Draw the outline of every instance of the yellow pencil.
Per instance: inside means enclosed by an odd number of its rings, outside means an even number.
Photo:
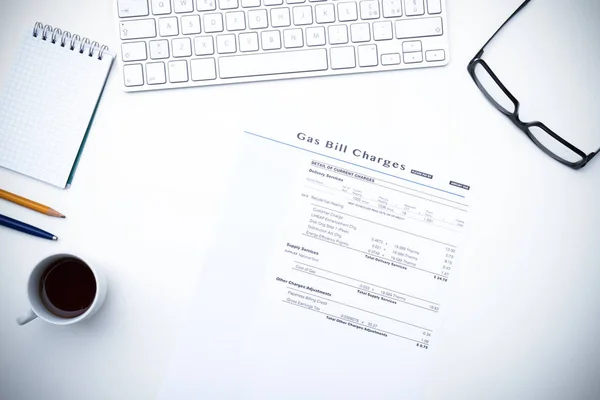
[[[49,207],[17,195],[0,189],[0,198],[14,203],[38,212],[44,214],[55,217],[65,218],[65,216],[57,211]]]

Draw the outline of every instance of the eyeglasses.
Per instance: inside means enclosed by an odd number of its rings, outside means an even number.
[[[545,153],[560,163],[577,170],[583,168],[600,150],[588,155],[558,135],[541,122],[537,121],[529,122],[522,121],[519,116],[520,103],[505,86],[482,58],[485,48],[510,20],[514,18],[532,0],[526,0],[520,6],[500,27],[470,62],[468,66],[468,71],[475,83],[486,98],[502,113],[506,116],[538,146]]]

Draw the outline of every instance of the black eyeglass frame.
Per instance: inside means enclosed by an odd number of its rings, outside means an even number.
[[[525,0],[517,9],[498,29],[483,46],[480,50],[469,63],[467,68],[470,75],[482,93],[492,105],[512,121],[521,131],[525,133],[534,144],[548,155],[557,161],[571,168],[577,170],[582,168],[600,152],[600,149],[588,155],[561,137],[541,122],[540,121],[522,122],[519,116],[520,103],[515,97],[505,86],[482,58],[486,47],[502,29],[505,25],[515,17],[531,0]],[[557,141],[582,158],[580,161],[574,162],[568,161],[555,154],[541,143],[529,129],[533,127],[540,128]],[[489,75],[511,101],[515,107],[512,113],[499,104],[487,91],[476,75],[475,69],[479,64]]]

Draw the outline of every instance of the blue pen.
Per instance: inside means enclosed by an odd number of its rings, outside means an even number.
[[[0,214],[0,225],[31,235],[50,240],[56,241],[58,238],[54,235],[48,232],[42,230],[33,226]]]

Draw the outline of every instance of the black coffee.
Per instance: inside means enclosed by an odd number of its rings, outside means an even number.
[[[40,284],[40,292],[42,301],[45,307],[51,312],[59,317],[68,318],[74,318],[84,313],[93,303],[96,293],[96,281],[93,273],[89,267],[82,261],[76,258],[70,257],[65,257],[55,262],[49,266],[42,277]]]

